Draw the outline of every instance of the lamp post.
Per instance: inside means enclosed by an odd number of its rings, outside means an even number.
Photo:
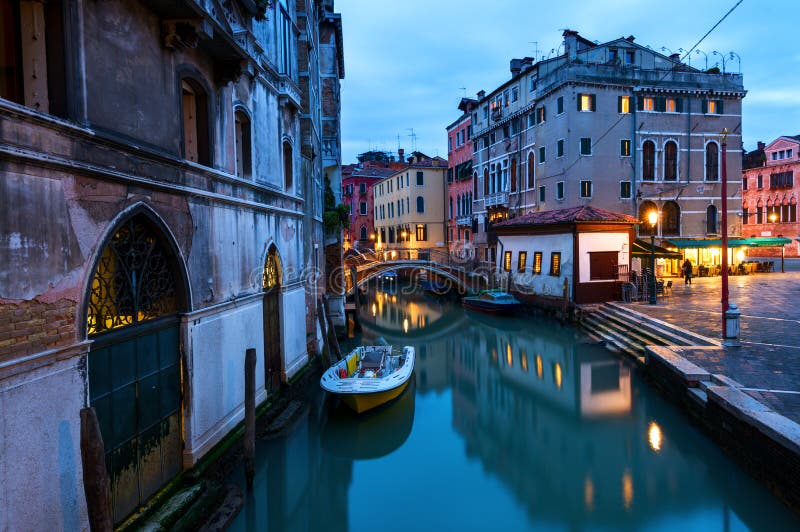
[[[724,128],[721,134],[722,168],[721,209],[722,209],[721,224],[722,242],[721,271],[722,277],[721,281],[722,329],[722,339],[726,338],[726,315],[729,305],[728,276],[728,259],[727,261],[728,243],[727,212],[727,141],[728,129]]]
[[[655,234],[658,217],[658,212],[655,210],[649,212],[648,217],[648,221],[651,226],[651,275],[649,299],[649,304],[654,305],[657,303],[656,292],[655,257],[654,249],[655,243]]]

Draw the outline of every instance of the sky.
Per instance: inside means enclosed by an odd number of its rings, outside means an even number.
[[[691,49],[739,0],[671,0],[662,3],[649,0],[483,0],[335,0],[335,10],[342,14],[345,64],[345,77],[342,81],[342,164],[356,162],[356,155],[370,149],[396,151],[399,145],[408,153],[414,148],[429,155],[447,156],[446,127],[461,115],[457,107],[462,96],[474,97],[481,88],[489,92],[510,78],[509,61],[513,58],[548,55],[561,44],[563,28],[577,30],[584,38],[602,43],[623,36],[635,35],[637,43],[666,54]],[[744,149],[753,150],[760,139],[767,143],[782,135],[800,134],[800,49],[793,38],[799,33],[797,0],[745,0],[702,42],[686,61],[695,67],[722,65],[718,52],[725,55],[725,71],[742,73],[747,95],[743,101],[742,128]]]

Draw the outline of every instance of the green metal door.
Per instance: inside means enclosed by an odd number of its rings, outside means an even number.
[[[176,318],[159,320],[134,327],[97,336],[89,357],[90,404],[96,409],[105,447],[107,468],[111,478],[114,519],[116,523],[120,522],[181,471],[182,459],[181,400],[181,373],[179,337],[179,328]]]

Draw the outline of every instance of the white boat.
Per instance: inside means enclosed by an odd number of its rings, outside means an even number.
[[[343,402],[359,414],[388,402],[397,397],[405,390],[414,369],[415,349],[411,346],[404,346],[401,352],[394,352],[391,346],[359,346],[341,360],[326,370],[321,378],[320,384],[324,390],[340,397]]]

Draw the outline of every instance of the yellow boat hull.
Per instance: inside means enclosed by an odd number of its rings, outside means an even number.
[[[352,409],[360,414],[371,409],[375,408],[396,398],[405,390],[408,384],[408,379],[402,384],[395,388],[388,390],[372,393],[346,394],[338,394],[342,401]]]

